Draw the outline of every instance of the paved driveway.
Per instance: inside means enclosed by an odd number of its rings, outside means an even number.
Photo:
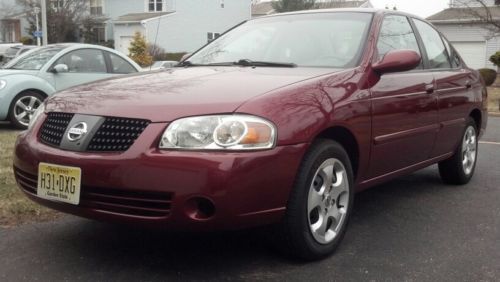
[[[435,166],[358,194],[356,199],[354,216],[343,243],[334,256],[320,262],[305,264],[289,260],[275,253],[266,245],[257,232],[252,231],[212,234],[170,234],[166,232],[148,231],[99,223],[68,216],[55,222],[29,225],[11,229],[0,229],[0,280],[7,281],[30,280],[95,280],[263,280],[328,281],[392,280],[397,281],[459,281],[500,280],[500,168],[500,138],[500,118],[491,118],[488,133],[482,140],[490,142],[481,144],[477,173],[469,185],[458,187],[442,185]]]

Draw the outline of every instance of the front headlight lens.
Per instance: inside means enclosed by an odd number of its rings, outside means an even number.
[[[28,129],[28,130],[32,128],[33,124],[34,125],[45,110],[45,105],[46,104],[42,103],[33,114],[29,122]]]
[[[0,90],[4,89],[6,87],[7,83],[5,80],[1,80],[0,78]]]
[[[274,147],[276,136],[276,129],[274,125],[266,120],[258,117],[247,115],[219,115],[215,116],[208,116],[192,117],[180,119],[171,123],[163,134],[159,148],[164,149],[211,150],[253,150],[268,149]]]

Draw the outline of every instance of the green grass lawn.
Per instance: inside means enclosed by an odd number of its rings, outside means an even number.
[[[500,88],[496,87],[489,87],[488,90],[488,110],[491,112],[499,112],[499,102],[498,102],[500,99]]]
[[[3,128],[9,127],[7,125],[0,127],[0,226],[13,226],[32,221],[46,221],[57,217],[58,213],[40,206],[30,200],[18,189],[13,175],[12,166],[12,155],[14,144],[18,133],[19,132]]]

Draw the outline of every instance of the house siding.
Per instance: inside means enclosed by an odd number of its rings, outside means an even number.
[[[479,24],[438,24],[434,23],[437,29],[445,35],[445,36],[451,43],[456,42],[485,42],[486,45],[486,49],[484,61],[484,66],[488,68],[492,68],[496,69],[496,67],[489,61],[489,57],[494,53],[500,50],[500,37],[496,36],[493,36],[492,32],[483,26]]]
[[[481,41],[486,41],[491,35],[490,31],[486,29],[482,26],[477,24],[438,24],[434,23],[434,25],[437,29],[443,33],[448,40],[453,41],[469,42],[476,41],[474,42]]]
[[[183,0],[181,1],[176,1],[176,12],[162,17],[146,21],[145,23],[147,40],[151,43],[157,42],[157,45],[163,48],[168,52],[192,52],[196,50],[207,43],[207,32],[222,33],[239,23],[251,18],[251,2],[238,0],[224,0],[224,8],[221,8],[221,0]],[[161,31],[157,33],[158,25]]]
[[[144,0],[105,0],[104,3],[104,9],[103,14],[109,19],[106,23],[106,40],[113,40],[115,37],[114,33],[115,29],[113,25],[113,21],[120,16],[126,14],[134,12],[143,12],[145,8]]]
[[[476,1],[478,0],[451,0],[451,7],[457,8],[464,7],[478,7],[482,6],[481,4]],[[486,5],[489,6],[495,6],[495,0],[483,0]]]

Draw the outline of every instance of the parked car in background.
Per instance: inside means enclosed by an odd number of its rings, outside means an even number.
[[[0,120],[10,120],[15,127],[22,128],[27,128],[33,114],[45,99],[56,92],[73,86],[111,77],[118,75],[138,72],[141,68],[132,60],[115,50],[100,46],[83,44],[56,44],[31,50],[6,64],[0,71]]]
[[[8,48],[9,49],[11,47],[18,46],[22,46],[22,44],[20,43],[0,43],[0,65],[2,65],[2,62],[5,54]]]
[[[30,50],[37,48],[39,46],[25,45],[17,45],[19,46],[14,46],[7,49],[2,60],[3,64],[5,64],[12,60],[13,59],[21,55]]]
[[[246,228],[270,224],[274,240],[287,252],[307,260],[319,259],[331,254],[343,239],[353,208],[355,192],[362,190],[437,163],[442,180],[450,185],[466,184],[472,177],[477,163],[478,141],[487,125],[487,92],[478,71],[469,68],[446,39],[425,20],[405,13],[389,10],[358,9],[316,10],[262,17],[245,22],[210,43],[169,71],[148,73],[97,82],[63,91],[52,97],[35,113],[30,129],[19,135],[14,154],[14,170],[19,187],[33,200],[60,211],[94,219],[178,230],[213,230]],[[370,234],[351,234],[354,238]]]
[[[151,67],[147,68],[144,69],[149,70],[156,70],[170,68],[174,67],[180,62],[176,61],[155,61]]]

